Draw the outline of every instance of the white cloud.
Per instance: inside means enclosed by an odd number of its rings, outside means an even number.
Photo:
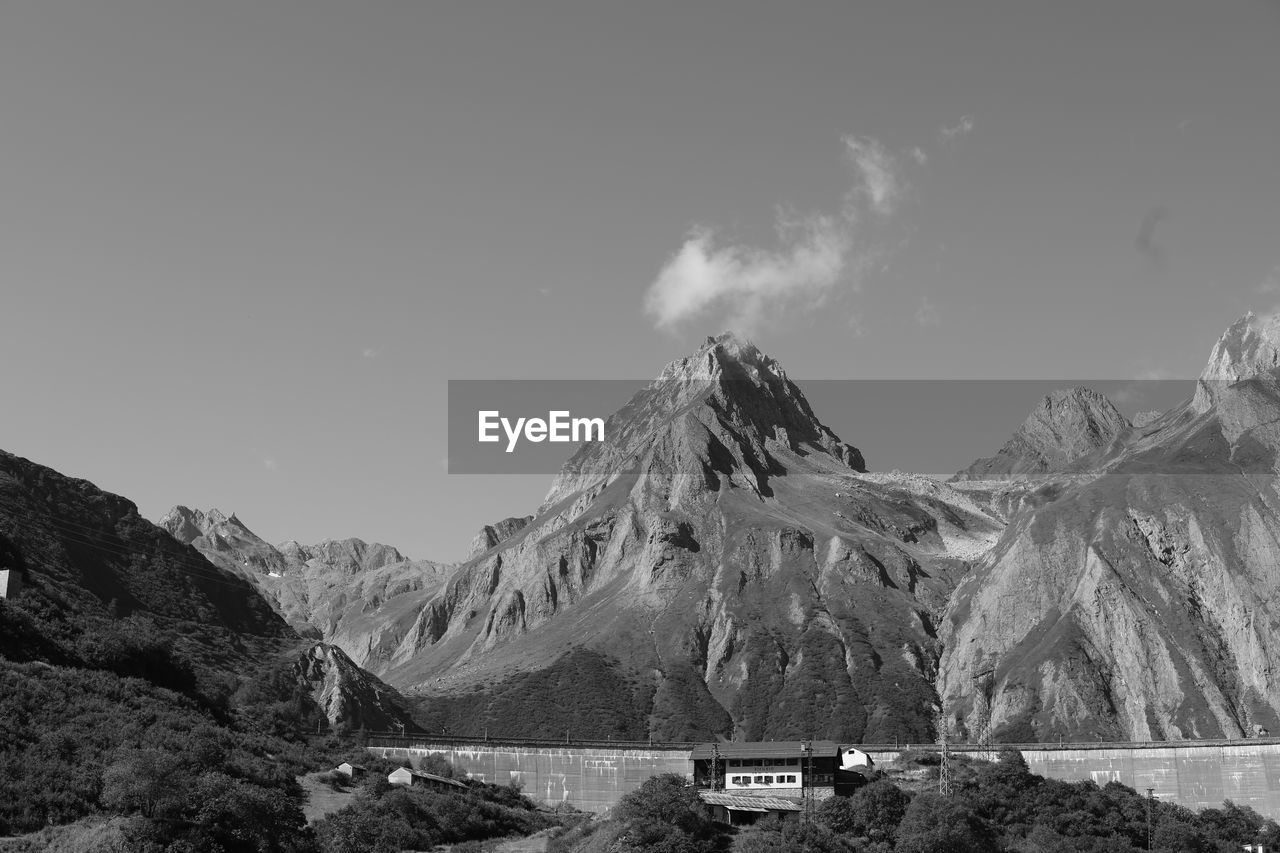
[[[263,458],[263,464],[264,468],[269,471],[274,471],[278,469],[278,465],[277,461],[271,458]]]
[[[372,359],[377,358],[379,354],[379,350],[372,348],[364,348],[361,354],[364,359]]]
[[[863,244],[858,227],[868,209],[884,217],[894,212],[907,187],[898,162],[876,139],[848,135],[842,139],[845,155],[853,173],[853,185],[842,200],[842,208],[834,214],[816,212],[803,215],[784,209],[775,213],[776,246],[764,247],[727,241],[711,227],[694,227],[678,250],[670,256],[645,293],[644,308],[659,329],[671,331],[681,324],[723,309],[730,327],[748,334],[788,306],[816,307],[842,288],[857,291],[860,278],[878,254],[873,246]],[[924,151],[909,155],[916,163],[922,162]]]
[[[860,189],[869,199],[871,208],[879,214],[888,214],[892,212],[904,188],[895,159],[875,139],[846,136],[844,140],[847,152],[859,175]]]
[[[672,329],[682,321],[701,314],[722,303],[728,305],[730,327],[749,333],[759,326],[769,308],[803,295],[818,300],[843,277],[852,245],[851,223],[843,218],[817,216],[802,222],[779,220],[780,248],[770,250],[738,245],[718,245],[712,230],[701,228],[692,231],[679,251],[669,260],[646,294],[645,308],[661,329]]]
[[[944,141],[950,141],[961,136],[968,134],[974,128],[974,121],[973,117],[969,115],[964,115],[955,125],[949,126],[943,126],[940,131],[941,136]]]
[[[941,322],[941,316],[937,307],[927,295],[923,295],[920,299],[915,315],[915,320],[918,325],[922,327],[937,327]]]
[[[924,165],[928,162],[928,157],[925,151],[921,147],[917,146],[911,150],[911,157],[920,165]]]

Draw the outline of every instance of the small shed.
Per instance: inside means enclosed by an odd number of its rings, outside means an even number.
[[[350,762],[344,762],[336,766],[335,771],[345,776],[350,780],[354,781],[360,779],[367,773],[367,769],[363,766],[354,764]]]
[[[0,568],[0,598],[14,598],[21,589],[22,581],[22,575],[19,570],[12,568]]]
[[[467,790],[469,786],[459,781],[423,771],[402,767],[389,774],[387,778],[390,784],[408,786],[421,786],[447,793],[454,793]]]
[[[732,825],[748,825],[767,815],[775,815],[785,818],[804,811],[801,803],[793,799],[763,795],[743,795],[724,792],[699,790],[699,795],[703,802],[711,808],[713,819]]]

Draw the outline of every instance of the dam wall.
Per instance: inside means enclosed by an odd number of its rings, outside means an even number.
[[[1091,780],[1101,786],[1114,780],[1143,793],[1150,787],[1157,798],[1196,810],[1221,806],[1225,800],[1253,808],[1265,817],[1280,820],[1280,738],[1237,741],[1081,744],[1011,744],[994,747],[1020,749],[1032,773],[1065,781]],[[497,784],[519,783],[525,794],[548,805],[566,804],[585,811],[602,813],[652,775],[674,773],[692,778],[691,744],[657,744],[600,742],[563,744],[527,741],[473,741],[444,738],[375,737],[369,742],[370,751],[396,761],[416,761],[436,753],[476,779]],[[908,746],[856,745],[881,766],[889,764]],[[955,755],[994,759],[992,751],[968,744],[951,747]],[[937,745],[925,744],[914,749],[936,751]]]
[[[374,738],[368,747],[371,752],[396,761],[407,759],[414,763],[430,754],[440,755],[473,778],[495,784],[517,783],[528,797],[548,805],[566,804],[584,811],[599,813],[611,808],[627,793],[638,788],[646,779],[658,774],[673,773],[692,778],[691,744],[662,746],[594,744],[590,745],[520,744],[513,742],[473,742],[408,740],[396,746],[383,742],[400,738]]]

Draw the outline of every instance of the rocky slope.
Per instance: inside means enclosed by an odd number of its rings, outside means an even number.
[[[405,595],[433,591],[445,580],[449,567],[428,561],[409,561],[394,547],[355,539],[329,540],[308,547],[292,540],[273,547],[251,531],[233,514],[229,517],[215,509],[205,512],[177,505],[158,524],[179,541],[192,546],[212,562],[246,577],[300,634],[338,644],[360,665],[377,658],[377,650],[384,641],[384,627],[367,619],[369,612]]]
[[[339,654],[299,637],[240,573],[216,564],[141,517],[130,501],[0,450],[0,563],[23,572],[24,585],[14,605],[28,615],[0,629],[0,658],[111,665],[122,660],[153,681],[160,674],[184,691],[206,691],[217,682],[234,684],[256,672],[297,655],[312,662],[294,673],[299,685],[312,691],[334,724],[357,720],[413,723],[402,701],[395,711],[394,692]],[[269,557],[252,543],[253,536],[233,517],[187,513],[174,516],[174,526],[187,534],[200,525],[220,538],[222,554]],[[162,641],[165,653],[150,645]]]
[[[1048,477],[1036,482],[1028,500],[1014,511],[1000,541],[956,590],[944,627],[939,689],[956,727],[973,735],[989,722],[1002,741],[1068,738],[1165,739],[1232,736],[1280,728],[1280,645],[1276,640],[1280,617],[1280,495],[1275,486],[1280,441],[1280,383],[1275,374],[1280,337],[1276,321],[1248,316],[1233,325],[1216,345],[1191,401],[1133,430],[1118,447],[1097,455],[1071,477]]]
[[[732,733],[751,738],[815,735],[852,739],[930,738],[938,646],[933,627],[966,564],[948,552],[960,543],[980,553],[1003,523],[950,487],[863,476],[863,456],[824,427],[778,364],[751,345],[723,335],[668,368],[606,423],[607,442],[587,445],[564,466],[532,520],[458,568],[444,588],[410,608],[371,614],[402,625],[403,637],[380,671],[389,682],[423,695],[426,710],[454,730],[490,728],[516,734],[589,709],[528,706],[518,685],[560,683],[572,673],[591,673],[582,700],[640,710],[614,736],[682,739]]]
[[[1087,388],[1074,387],[1056,391],[1046,396],[995,456],[978,460],[956,475],[956,480],[985,480],[1042,475],[1063,470],[1087,455],[1109,446],[1132,426],[1106,397]]]
[[[293,666],[293,675],[307,687],[332,727],[339,730],[364,730],[376,732],[413,730],[417,729],[408,704],[400,694],[358,666],[338,647],[324,643],[314,643],[302,652]]]

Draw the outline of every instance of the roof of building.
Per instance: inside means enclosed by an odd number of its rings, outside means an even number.
[[[734,810],[758,812],[779,811],[791,811],[798,812],[803,810],[802,805],[794,800],[778,797],[768,796],[738,795],[721,792],[705,791],[698,792],[702,800],[709,805],[720,805]]]
[[[468,786],[459,781],[427,772],[408,768],[399,768],[398,770],[392,771],[392,775],[401,771],[405,771],[416,778],[432,781],[465,789]]]
[[[765,742],[750,742],[702,743],[695,746],[691,753],[691,758],[697,760],[705,760],[713,758],[717,749],[720,758],[798,758],[803,756],[802,741],[769,741]],[[840,747],[835,742],[822,740],[810,741],[814,757],[836,757]]]

